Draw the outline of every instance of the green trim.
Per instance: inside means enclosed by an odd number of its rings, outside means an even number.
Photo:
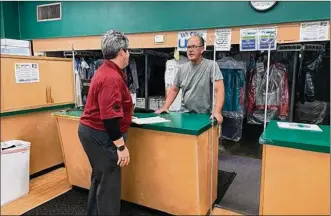
[[[196,136],[201,134],[211,128],[211,124],[210,115],[206,115],[187,113],[183,113],[171,112],[168,114],[161,114],[161,116],[167,119],[171,120],[171,122],[164,123],[152,124],[141,125],[131,124],[131,127],[144,129],[149,130],[168,132],[181,134],[192,135]],[[75,120],[79,120],[82,114],[82,110],[71,110],[66,112],[60,111],[51,114],[55,117]],[[141,118],[156,116],[156,114],[152,113],[134,113],[134,116]]]
[[[67,108],[69,109],[73,108],[75,104],[73,103],[69,103],[67,104],[57,105],[55,106],[43,107],[31,109],[19,110],[15,111],[3,112],[0,113],[0,117],[5,117],[18,115],[27,114],[43,112],[47,111],[56,110]]]
[[[260,144],[277,146],[303,150],[322,153],[330,153],[330,126],[323,125],[319,125],[323,132],[312,131],[298,130],[278,128],[277,121],[270,121],[265,131],[260,138]]]

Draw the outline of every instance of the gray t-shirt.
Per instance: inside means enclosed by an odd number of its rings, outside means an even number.
[[[181,111],[186,112],[193,112],[201,114],[210,114],[212,110],[212,83],[214,66],[215,64],[215,73],[214,80],[222,80],[223,78],[222,74],[216,62],[207,59],[203,59],[199,65],[195,65],[190,62],[188,62],[180,66],[177,73],[175,78],[174,83],[178,88],[182,89],[182,106]]]

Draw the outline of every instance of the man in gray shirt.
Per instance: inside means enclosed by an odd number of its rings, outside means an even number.
[[[218,123],[222,123],[223,119],[222,114],[222,109],[224,101],[224,88],[223,77],[219,68],[216,62],[203,58],[202,56],[204,49],[204,39],[199,36],[193,36],[188,40],[187,55],[190,61],[180,66],[176,75],[174,83],[169,92],[164,105],[160,110],[155,112],[159,114],[165,112],[169,112],[168,110],[175,99],[180,89],[182,89],[183,94],[181,111],[186,112],[193,112],[201,114],[212,114],[212,117],[217,119]],[[215,97],[215,106],[214,113],[212,113],[212,92],[213,80],[216,94]],[[215,68],[215,74],[213,73]]]

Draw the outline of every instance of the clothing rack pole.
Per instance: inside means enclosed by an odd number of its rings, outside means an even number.
[[[145,109],[149,109],[148,91],[148,56],[147,54],[143,54],[145,55]]]
[[[292,122],[293,122],[294,109],[295,103],[296,84],[297,72],[296,74],[297,69],[297,65],[299,54],[298,52],[294,52],[294,57],[293,61],[294,63],[293,67],[292,82],[291,92],[290,101],[290,106],[289,121]]]
[[[267,38],[268,41],[271,37],[271,40],[269,41],[268,48],[268,53],[267,70],[267,80],[266,85],[265,98],[265,102],[264,119],[264,131],[265,131],[267,120],[267,114],[268,98],[269,82],[270,63],[270,59],[271,47],[272,43],[275,41],[277,36],[275,34],[271,33],[269,38]]]

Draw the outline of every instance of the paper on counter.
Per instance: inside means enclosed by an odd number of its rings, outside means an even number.
[[[281,122],[277,122],[279,128],[293,129],[298,130],[314,131],[318,131],[322,132],[322,130],[318,125],[310,124],[295,123]]]
[[[132,118],[132,122],[140,125],[143,124],[151,124],[162,123],[171,122],[170,120],[157,116],[155,117],[142,118],[138,118],[136,117]]]

